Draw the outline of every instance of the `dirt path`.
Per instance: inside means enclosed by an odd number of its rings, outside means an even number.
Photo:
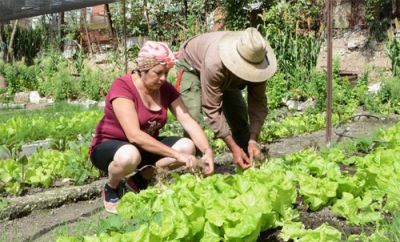
[[[101,202],[99,198],[94,199],[65,204],[60,207],[51,209],[37,210],[24,217],[0,222],[0,241],[5,241],[9,242],[16,241],[55,241],[60,231],[76,231],[76,225],[81,230],[84,225],[90,232],[89,224],[98,224],[99,220],[107,215],[102,208]],[[324,144],[325,136],[325,130],[281,140],[271,144],[267,145],[270,155],[275,157],[280,156],[312,146]],[[369,119],[363,119],[355,122],[348,125],[348,135],[357,136],[368,136],[374,133],[378,128],[385,128],[392,125],[397,121],[397,116],[383,120]],[[216,171],[222,173],[228,171],[224,165],[218,165]],[[333,138],[333,144],[339,138],[336,134]],[[229,160],[229,155],[226,155],[222,160]]]

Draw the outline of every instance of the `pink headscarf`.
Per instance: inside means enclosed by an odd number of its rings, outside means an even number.
[[[141,48],[139,52],[138,57],[136,60],[136,67],[133,69],[142,71],[151,69],[153,67],[158,64],[166,65],[167,68],[171,68],[175,65],[176,58],[172,51],[171,51],[166,43],[162,42],[146,41]]]

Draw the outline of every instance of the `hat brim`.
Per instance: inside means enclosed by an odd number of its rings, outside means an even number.
[[[261,82],[265,81],[273,76],[277,70],[277,62],[276,57],[268,41],[264,40],[266,44],[266,57],[262,62],[257,64],[251,63],[242,58],[238,52],[236,47],[238,39],[243,35],[243,30],[238,32],[229,32],[224,35],[219,42],[219,54],[222,61],[225,66],[234,74],[240,78],[247,81],[252,82]]]

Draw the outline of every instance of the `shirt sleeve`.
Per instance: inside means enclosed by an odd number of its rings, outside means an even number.
[[[117,79],[112,85],[108,93],[110,105],[114,99],[117,98],[121,97],[126,98],[130,100],[134,101],[134,97],[132,92],[126,82],[125,82],[121,79]]]
[[[266,116],[267,116],[268,111],[266,91],[266,81],[261,83],[250,83],[247,85],[248,95],[248,108],[250,125],[249,130],[250,134],[252,134],[258,137]]]
[[[225,117],[223,113],[222,104],[222,98],[223,92],[221,88],[224,78],[222,68],[216,68],[215,66],[211,66],[203,65],[200,76],[201,83],[202,107],[203,111],[208,119],[212,130],[218,138],[224,138],[232,134],[228,125]]]
[[[166,107],[169,107],[171,103],[175,101],[180,95],[180,94],[171,83],[166,82],[163,86],[162,92],[166,94],[166,100],[167,104]]]

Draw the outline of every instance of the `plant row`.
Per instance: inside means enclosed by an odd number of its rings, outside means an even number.
[[[172,184],[168,186],[161,184],[136,194],[130,192],[124,196],[118,207],[118,217],[113,219],[118,221],[118,225],[109,230],[94,236],[72,237],[60,237],[57,241],[256,241],[262,231],[275,228],[282,228],[280,236],[283,240],[306,241],[391,241],[378,227],[384,220],[384,215],[398,212],[400,205],[400,191],[398,187],[400,180],[400,166],[397,162],[400,158],[400,123],[394,127],[380,133],[377,137],[385,145],[376,149],[366,156],[356,156],[348,157],[338,148],[329,149],[319,154],[311,150],[307,150],[278,159],[273,159],[258,169],[253,168],[236,175],[216,175],[202,179],[189,174],[174,177]],[[302,199],[312,212],[327,206],[333,215],[345,218],[348,224],[376,226],[376,231],[369,235],[363,233],[351,235],[340,233],[340,229],[324,224],[315,229],[306,229],[300,220],[296,204],[297,199]],[[354,168],[354,172],[350,172],[346,167]]]
[[[79,133],[80,134],[85,135],[93,130],[100,119],[102,114],[102,112],[98,110],[92,110],[88,111],[84,111],[69,113],[53,113],[24,116],[15,116],[0,124],[0,144],[10,148],[18,146],[28,142],[44,139],[65,140],[76,140]]]
[[[29,157],[24,156],[17,159],[10,159],[0,160],[0,192],[4,192],[15,195],[23,193],[25,187],[49,187],[53,185],[56,180],[67,179],[74,184],[84,184],[89,178],[98,177],[98,170],[91,165],[88,156],[88,148],[89,144],[86,142],[84,143],[69,143],[69,147],[66,151],[48,150],[41,150]]]

